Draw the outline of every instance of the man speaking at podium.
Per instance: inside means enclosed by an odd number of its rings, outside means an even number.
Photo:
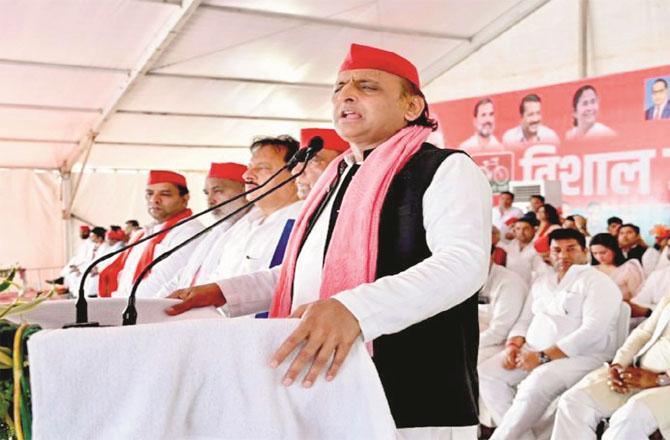
[[[437,124],[431,120],[415,66],[397,54],[375,48],[353,44],[340,69],[332,96],[334,123],[337,131],[352,147],[328,166],[318,183],[313,188],[295,225],[282,266],[201,286],[182,295],[183,302],[166,310],[173,315],[197,306],[220,306],[233,301],[259,304],[261,298],[271,299],[270,317],[300,317],[300,324],[269,361],[276,368],[296,349],[300,351],[284,376],[284,386],[299,380],[309,388],[323,371],[327,381],[333,380],[357,337],[372,343],[373,358],[401,438],[476,438],[478,383],[476,371],[478,339],[477,292],[486,281],[491,237],[491,192],[484,175],[464,152],[440,149],[424,141]]]

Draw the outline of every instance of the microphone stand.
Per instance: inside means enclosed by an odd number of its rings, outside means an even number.
[[[177,251],[210,231],[212,229],[226,220],[245,209],[257,201],[264,198],[273,192],[293,181],[303,173],[309,160],[313,157],[313,154],[308,154],[303,166],[297,174],[293,175],[271,189],[250,201],[246,204],[220,219],[208,227],[185,240],[171,249],[163,253],[154,259],[139,275],[132,288],[128,301],[127,307],[123,314],[123,325],[135,325],[137,320],[137,313],[135,305],[136,292],[139,285],[145,276],[155,265],[164,260]],[[316,154],[318,150],[313,153]]]
[[[87,267],[82,276],[78,291],[79,292],[76,304],[76,323],[67,324],[62,328],[81,327],[96,327],[100,324],[96,322],[88,322],[88,309],[84,291],[85,282],[93,268],[101,262],[106,260],[153,238],[163,233],[202,216],[228,204],[262,188],[269,184],[269,182],[283,171],[293,169],[298,163],[306,161],[308,156],[316,154],[323,146],[323,140],[317,136],[310,141],[309,147],[303,149],[299,149],[284,166],[277,171],[264,182],[258,186],[250,190],[244,192],[187,218],[181,220],[170,227],[160,230],[146,236],[115,251],[105,255],[95,260]]]

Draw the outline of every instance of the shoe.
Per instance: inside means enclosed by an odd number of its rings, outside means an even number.
[[[46,280],[46,283],[51,284],[63,284],[64,282],[64,277],[60,277],[55,279],[50,280]]]

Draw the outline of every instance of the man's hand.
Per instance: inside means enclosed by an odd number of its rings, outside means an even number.
[[[177,290],[167,297],[172,298],[182,299],[183,302],[170,307],[165,310],[168,315],[177,315],[185,312],[193,308],[212,306],[217,307],[223,306],[226,301],[219,287],[216,283],[208,284]]]
[[[290,316],[294,318],[302,318],[300,324],[292,334],[284,341],[271,360],[270,367],[275,368],[283,362],[294,350],[304,343],[284,377],[283,384],[288,387],[307,366],[309,369],[303,381],[303,386],[307,388],[311,387],[328,362],[333,358],[326,374],[326,380],[330,382],[334,378],[344,361],[357,337],[362,333],[357,319],[344,305],[335,299],[328,299],[301,306]]]
[[[621,376],[626,386],[639,389],[644,389],[656,387],[657,383],[658,374],[654,372],[645,369],[632,367],[627,367],[621,375]]]
[[[648,312],[651,310],[647,308],[634,303],[629,300],[624,301],[627,302],[631,308],[631,317],[646,317]]]
[[[508,370],[512,370],[517,368],[516,361],[517,357],[520,352],[520,348],[514,345],[510,344],[505,347],[505,357],[503,361],[503,368]]]
[[[529,372],[531,371],[541,364],[540,360],[540,356],[539,352],[533,351],[521,351],[517,357],[516,362],[516,366],[524,371]]]
[[[622,394],[626,394],[629,390],[623,380],[621,375],[624,369],[621,365],[617,364],[612,364],[608,371],[609,376],[607,382],[611,390],[617,393]]]
[[[508,240],[512,240],[516,237],[515,236],[513,232],[508,232],[505,234],[505,238]]]

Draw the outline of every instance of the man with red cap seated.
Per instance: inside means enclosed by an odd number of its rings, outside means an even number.
[[[212,250],[203,262],[203,269],[198,275],[195,281],[172,293],[170,297],[178,297],[186,295],[201,285],[220,278],[249,273],[280,264],[294,223],[302,205],[298,198],[295,184],[291,182],[255,202],[253,209],[225,233],[220,236],[212,246]],[[252,154],[247,171],[243,175],[245,190],[250,191],[267,181],[275,172],[279,171],[298,150],[299,144],[294,138],[284,135],[276,137],[263,137],[255,139],[250,148]],[[249,193],[246,197],[249,202],[290,177],[290,171],[284,170],[262,189]],[[246,313],[234,309],[233,314],[238,315],[267,311],[267,306],[263,309],[254,309]],[[227,306],[221,311],[230,315],[230,310]]]
[[[133,285],[143,270],[157,257],[202,230],[204,226],[197,220],[191,221],[168,231],[166,229],[191,216],[192,212],[188,209],[189,193],[185,177],[173,171],[153,170],[149,173],[145,195],[149,214],[156,222],[144,227],[142,231],[134,235],[130,242],[135,242],[143,237],[159,231],[165,232],[122,253],[99,274],[99,296],[129,296]],[[178,270],[185,266],[190,255],[198,245],[197,239],[158,264],[148,273],[139,285],[136,297],[155,297],[163,285],[167,283]]]
[[[249,207],[236,213],[247,202],[243,196],[211,212],[216,221],[232,214],[230,218],[224,221],[213,229],[201,240],[199,245],[191,255],[186,265],[172,278],[170,282],[163,286],[157,296],[165,297],[175,290],[190,287],[196,284],[201,276],[211,273],[216,267],[211,267],[214,259],[207,259],[209,254],[219,252],[213,247],[218,239],[226,232],[241,218],[248,213]],[[203,191],[207,199],[207,203],[210,208],[225,201],[230,200],[244,192],[244,180],[243,176],[247,169],[245,165],[229,162],[224,163],[211,163],[210,169],[206,179]]]
[[[350,143],[351,153],[331,163],[311,192],[296,223],[282,267],[221,280],[186,294],[182,303],[168,309],[168,313],[178,313],[194,307],[225,304],[232,299],[244,296],[257,302],[274,292],[269,316],[302,318],[299,326],[271,358],[270,367],[279,367],[296,349],[298,353],[284,375],[285,387],[298,380],[307,388],[325,372],[325,381],[333,381],[357,338],[372,343],[373,358],[401,438],[476,438],[478,387],[477,371],[478,327],[477,292],[486,282],[491,244],[491,189],[479,167],[462,151],[439,149],[425,141],[437,125],[431,120],[415,66],[395,53],[354,44],[340,69],[332,97],[334,122],[337,132]]]
[[[65,278],[71,273],[85,260],[86,256],[91,250],[93,244],[91,240],[89,240],[91,229],[89,225],[81,225],[79,229],[80,243],[73,255],[60,272],[59,277],[51,280],[47,280],[46,282],[52,284],[59,284],[61,285],[65,283]]]
[[[314,137],[320,137],[323,141],[323,149],[318,152],[307,164],[304,171],[296,180],[298,196],[301,200],[305,200],[311,190],[330,162],[349,149],[349,144],[340,137],[334,129],[314,128],[301,129],[301,148],[307,148]],[[303,167],[301,165],[295,167],[292,171],[294,175],[299,173]]]

